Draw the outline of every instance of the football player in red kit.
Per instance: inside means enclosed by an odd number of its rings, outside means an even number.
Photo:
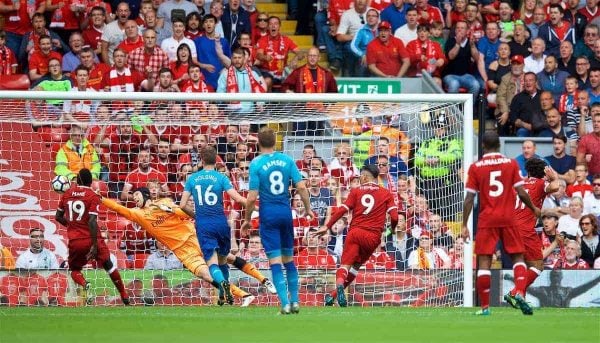
[[[96,220],[100,201],[99,197],[90,187],[92,183],[92,173],[84,168],[79,171],[77,178],[77,186],[72,187],[63,194],[58,206],[55,217],[56,221],[60,223],[67,228],[68,246],[68,263],[72,279],[85,290],[86,302],[92,301],[87,294],[91,284],[86,280],[81,271],[88,261],[94,260],[106,270],[119,293],[124,304],[129,306],[129,299],[119,272],[111,260],[109,251],[104,240],[98,238],[98,229]]]
[[[341,258],[341,264],[336,273],[336,290],[331,294],[327,294],[325,298],[325,306],[331,306],[336,298],[340,307],[347,307],[347,301],[344,290],[356,278],[359,268],[369,259],[372,254],[381,244],[381,235],[384,230],[388,214],[390,215],[392,231],[394,231],[398,221],[398,214],[393,195],[389,190],[378,185],[376,180],[380,174],[376,165],[366,165],[361,168],[360,175],[361,186],[351,190],[346,201],[334,212],[328,223],[312,234],[318,236],[326,234],[337,221],[348,211],[352,211],[352,218],[349,231],[345,241]]]

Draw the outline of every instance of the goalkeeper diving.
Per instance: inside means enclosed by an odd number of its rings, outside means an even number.
[[[214,281],[210,274],[209,269],[203,257],[193,224],[186,213],[170,201],[163,199],[153,202],[150,198],[150,192],[148,188],[142,187],[134,191],[133,196],[136,208],[128,208],[119,204],[111,199],[102,197],[101,201],[103,205],[137,224],[173,252],[186,268],[196,276],[206,281],[219,290],[219,294],[224,294],[226,299],[232,299],[234,295],[242,299],[242,307],[248,306],[255,298],[250,294],[233,285],[222,285]],[[265,277],[260,275],[259,281],[264,283]],[[250,268],[257,272],[256,268]]]

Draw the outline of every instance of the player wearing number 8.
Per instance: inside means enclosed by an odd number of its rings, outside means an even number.
[[[250,167],[250,173],[249,190],[243,229],[250,229],[250,223],[251,215],[255,208],[256,199],[260,196],[260,205],[259,212],[260,224],[259,231],[265,251],[269,260],[273,280],[282,306],[281,314],[299,313],[298,288],[298,272],[293,261],[294,235],[289,189],[290,181],[294,184],[307,212],[307,216],[314,217],[310,204],[307,187],[293,159],[285,154],[275,151],[275,134],[271,128],[263,127],[258,134],[259,146],[261,155],[252,160]],[[287,283],[283,275],[283,266],[286,270]]]
[[[72,278],[75,283],[81,286],[86,294],[86,301],[90,300],[87,293],[90,286],[81,272],[82,268],[91,260],[96,260],[107,272],[120,294],[122,300],[125,305],[129,305],[129,299],[119,272],[110,259],[110,253],[103,239],[97,240],[97,224],[96,220],[99,204],[99,198],[90,187],[92,182],[92,175],[89,169],[82,168],[77,175],[77,186],[66,191],[61,198],[55,216],[56,221],[67,227],[68,245],[68,263]]]
[[[469,167],[466,186],[467,193],[464,202],[462,235],[465,241],[469,240],[470,234],[467,224],[474,204],[475,195],[479,193],[479,200],[480,208],[478,220],[478,228],[475,238],[475,250],[478,260],[478,266],[476,286],[482,309],[477,314],[490,315],[489,307],[491,276],[490,268],[493,254],[496,250],[496,244],[501,238],[505,251],[509,253],[514,264],[513,268],[515,284],[515,299],[523,314],[530,315],[534,312],[524,300],[527,281],[527,270],[523,257],[524,247],[522,238],[514,220],[515,195],[512,188],[516,190],[519,199],[539,218],[540,210],[531,201],[529,196],[523,187],[523,181],[520,175],[517,162],[498,153],[500,142],[497,133],[488,130],[483,137],[484,156]]]
[[[223,199],[223,193],[226,192],[238,203],[245,205],[246,199],[235,190],[227,177],[215,170],[217,151],[212,147],[208,146],[201,149],[200,154],[203,164],[203,169],[189,176],[182,195],[181,204],[187,204],[189,197],[193,196],[195,206],[195,221],[196,231],[202,252],[208,264],[212,278],[219,283],[224,294],[220,294],[220,298],[224,295],[229,304],[233,304],[233,298],[230,291],[229,279],[229,269],[227,259],[231,246],[231,230],[224,212]],[[193,216],[194,214],[184,209],[188,215]]]
[[[328,223],[313,234],[319,236],[326,234],[337,221],[349,211],[353,212],[349,231],[344,244],[340,267],[336,273],[336,290],[331,294],[327,294],[325,300],[325,306],[332,306],[336,297],[340,307],[348,306],[344,291],[347,286],[354,281],[360,268],[369,258],[375,250],[381,243],[381,234],[385,229],[388,213],[390,217],[392,231],[394,231],[398,223],[398,214],[393,195],[389,190],[380,186],[375,182],[380,174],[376,165],[366,165],[361,168],[360,175],[361,186],[351,190],[346,201],[333,214]]]

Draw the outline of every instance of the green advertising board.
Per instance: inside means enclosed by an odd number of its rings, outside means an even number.
[[[344,94],[400,94],[402,88],[400,79],[370,78],[337,78],[338,92]]]

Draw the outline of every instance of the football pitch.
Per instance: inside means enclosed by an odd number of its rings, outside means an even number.
[[[74,308],[0,308],[0,342],[38,342],[51,343],[86,342],[118,343],[151,342],[169,343],[190,342],[352,342],[484,342],[525,342],[567,342],[571,343],[600,342],[600,309],[565,309],[549,308],[537,309],[533,316],[523,316],[520,311],[509,308],[492,308],[492,315],[487,317],[473,316],[474,309],[454,308],[418,308],[378,307],[372,308],[304,307],[298,315],[276,315],[277,309],[272,307],[245,307],[202,307],[96,307]]]

